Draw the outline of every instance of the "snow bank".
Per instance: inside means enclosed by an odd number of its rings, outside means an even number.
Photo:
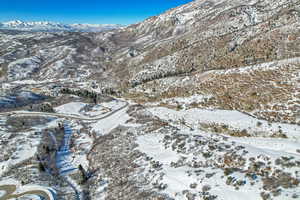
[[[55,111],[59,113],[65,114],[80,115],[80,110],[84,108],[87,104],[80,102],[71,102],[66,104],[65,104],[55,108]]]
[[[98,122],[91,125],[92,129],[93,132],[94,130],[97,134],[102,135],[108,134],[112,130],[120,125],[125,125],[125,122],[130,119],[129,115],[125,112],[128,110],[124,109],[110,116],[99,121]]]

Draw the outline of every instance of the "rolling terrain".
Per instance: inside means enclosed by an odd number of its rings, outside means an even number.
[[[0,147],[5,150],[0,159],[0,197],[7,199],[1,192],[11,190],[15,196],[29,196],[38,199],[41,195],[48,199],[104,199],[113,200],[120,199],[231,200],[300,199],[300,4],[300,0],[196,0],[139,23],[102,32],[29,30],[0,28]]]

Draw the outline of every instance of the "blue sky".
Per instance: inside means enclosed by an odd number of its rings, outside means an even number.
[[[1,0],[0,11],[0,22],[18,19],[25,21],[51,21],[67,23],[93,23],[102,24],[106,23],[119,24],[129,24],[141,21],[151,16],[157,15],[169,9],[186,3],[193,0]]]

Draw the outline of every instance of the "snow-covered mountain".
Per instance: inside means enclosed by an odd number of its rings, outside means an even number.
[[[61,23],[44,21],[30,22],[26,22],[18,20],[16,20],[12,21],[4,22],[0,23],[0,29],[15,30],[28,31],[32,31],[39,32],[37,31],[56,32],[64,31],[75,32],[100,32],[102,31],[116,29],[122,27],[122,25],[108,24],[65,24]]]
[[[179,200],[291,200],[300,198],[300,19],[300,0],[195,0],[189,3],[143,21],[123,28],[100,32],[73,32],[67,31],[49,32],[49,30],[88,30],[97,29],[98,25],[87,25],[83,24],[67,25],[45,22],[26,23],[18,21],[2,24],[2,28],[7,26],[11,29],[29,29],[44,27],[48,32],[10,31],[0,30],[0,147],[4,151],[0,155],[0,190],[17,187],[13,197],[23,192],[49,194],[49,186],[57,192],[57,199],[107,199],[138,200],[142,199]],[[0,192],[0,199],[9,199],[10,192]],[[106,94],[120,97],[115,99]],[[43,173],[44,169],[53,173]],[[66,153],[62,154],[60,149],[64,149]],[[70,139],[70,132],[74,133]]]

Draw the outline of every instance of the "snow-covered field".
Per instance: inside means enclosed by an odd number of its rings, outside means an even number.
[[[196,94],[194,95],[193,95],[189,97],[183,97],[171,98],[162,100],[163,103],[167,103],[175,105],[182,105],[195,103],[199,103],[204,101],[212,97],[213,96],[209,96]]]
[[[197,109],[193,109],[178,111],[162,107],[155,107],[153,108],[147,109],[153,114],[163,119],[171,122],[176,123],[180,126],[185,126],[185,124],[194,128],[201,129],[201,124],[214,125],[224,125],[230,128],[237,130],[246,130],[252,136],[262,137],[266,136],[270,136],[275,133],[280,132],[284,133],[288,138],[293,140],[300,141],[300,128],[298,125],[294,125],[281,123],[270,123],[264,120],[259,120],[255,118],[237,111],[225,110],[217,110]]]
[[[97,135],[104,135],[108,133],[112,130],[120,125],[124,125],[126,121],[130,119],[130,118],[126,112],[126,109],[124,109],[113,115],[106,118],[91,125],[93,131],[97,133]]]
[[[59,106],[55,108],[55,111],[60,114],[73,115],[78,117],[82,117],[84,119],[95,119],[103,117],[110,113],[118,110],[125,106],[126,106],[126,102],[121,101],[113,100],[114,101],[101,103],[96,105],[79,102],[72,102]]]
[[[197,148],[200,148],[197,145],[189,147],[190,153],[179,153],[175,150],[166,147],[163,141],[163,135],[159,134],[140,136],[137,141],[139,145],[138,149],[142,152],[147,154],[153,161],[158,162],[162,165],[159,173],[145,173],[145,178],[152,180],[152,184],[156,182],[166,188],[163,192],[176,199],[187,199],[184,190],[189,190],[194,193],[202,191],[204,187],[210,186],[210,194],[219,196],[219,199],[230,200],[249,199],[253,200],[260,199],[261,187],[263,186],[261,178],[255,178],[255,180],[245,176],[245,172],[235,172],[230,175],[233,177],[233,182],[242,181],[243,186],[239,189],[237,189],[231,185],[228,184],[226,177],[224,179],[224,172],[221,168],[215,167],[209,165],[201,167],[191,167],[191,163],[198,161],[205,162],[206,158],[199,156],[196,157]],[[275,167],[274,161],[282,156],[288,157],[293,156],[295,160],[300,160],[300,155],[293,153],[289,153],[290,149],[296,148],[294,143],[284,142],[284,145],[288,152],[284,151],[284,149],[278,151],[277,147],[278,143],[270,145],[269,141],[265,140],[256,139],[253,143],[243,139],[229,138],[226,143],[231,146],[234,141],[237,147],[240,145],[245,147],[244,151],[249,152],[245,157],[246,159],[253,158],[269,159],[273,161],[270,166]],[[300,194],[300,190],[296,188],[292,189],[285,190],[281,192],[290,196],[288,197],[279,197],[273,199],[290,199],[294,193]],[[154,171],[151,166],[144,162],[138,162],[138,164],[146,167],[144,172]],[[211,135],[203,132],[198,132],[199,136],[206,140],[213,138]],[[186,135],[188,132],[183,133],[188,137],[194,139],[197,137],[196,133],[189,133],[192,135]],[[287,170],[287,171],[297,175],[297,168]],[[178,162],[184,163],[178,166],[173,165]],[[213,178],[208,178],[209,174],[213,174]],[[208,150],[208,145],[206,148],[202,148],[202,150]],[[267,150],[264,145],[269,144]],[[193,184],[196,184],[195,188],[191,188]],[[224,156],[220,154],[217,158]],[[260,143],[260,145],[255,145],[256,143]]]
[[[256,200],[268,195],[273,199],[291,199],[300,195],[300,191],[297,186],[299,182],[300,153],[300,127],[296,125],[280,123],[273,123],[255,118],[251,116],[237,111],[191,108],[185,107],[180,110],[174,110],[169,108],[152,105],[139,111],[143,115],[162,121],[166,124],[152,130],[151,123],[147,125],[128,123],[132,121],[133,103],[128,105],[123,101],[115,100],[95,105],[79,102],[71,102],[57,107],[56,112],[68,116],[76,116],[84,120],[74,119],[70,120],[70,126],[73,132],[71,154],[68,160],[75,168],[80,165],[85,169],[89,169],[91,152],[95,140],[110,133],[119,126],[125,126],[138,132],[135,142],[138,146],[134,148],[143,154],[133,161],[137,164],[137,171],[132,171],[132,176],[145,181],[150,188],[173,199],[180,200],[192,199],[196,200],[209,199],[236,200],[242,199],[249,200]],[[11,141],[19,145],[7,161],[1,162],[2,174],[11,166],[21,162],[35,155],[40,140],[33,136],[34,131],[23,132]],[[181,104],[190,103],[200,99],[207,98],[200,95],[195,95],[191,97],[168,99],[168,101]],[[107,181],[99,186],[95,194],[102,198],[106,195],[102,188],[109,188],[109,177],[100,177]],[[77,187],[78,191],[83,191],[77,180],[68,174],[67,178]],[[150,132],[139,131],[142,126],[150,126]],[[4,134],[5,130],[1,130],[2,138],[8,140],[9,134]],[[57,120],[47,124],[47,127],[55,127]],[[96,119],[94,121],[83,122],[88,118]],[[235,135],[230,133],[243,133],[247,135]],[[6,120],[4,116],[0,123],[4,124]],[[23,143],[20,137],[27,139]]]
[[[95,117],[100,116],[102,115],[118,109],[125,105],[126,103],[122,101],[113,100],[115,101],[105,102],[100,104],[92,107],[89,111],[85,112],[85,116],[86,115],[90,117]]]
[[[272,199],[297,199],[300,194],[299,184],[300,150],[300,127],[296,125],[274,123],[270,124],[266,122],[235,111],[193,109],[180,111],[159,107],[147,109],[154,115],[169,122],[170,125],[177,128],[169,130],[161,129],[149,134],[137,137],[138,150],[146,154],[146,157],[136,160],[137,164],[142,167],[142,177],[146,179],[160,191],[175,199],[201,199],[244,200],[254,200],[261,199],[264,194]],[[278,131],[279,126],[288,138],[271,138],[257,134],[253,137],[234,137],[201,129],[201,123],[220,124],[239,130],[245,129],[250,132],[255,133],[263,132],[270,133]],[[290,185],[283,181],[285,178],[291,180]],[[257,127],[258,120],[261,124]],[[273,185],[278,182],[279,186]]]
[[[80,112],[87,104],[79,102],[71,102],[60,106],[54,109],[58,113],[67,114],[76,115],[80,115]]]

